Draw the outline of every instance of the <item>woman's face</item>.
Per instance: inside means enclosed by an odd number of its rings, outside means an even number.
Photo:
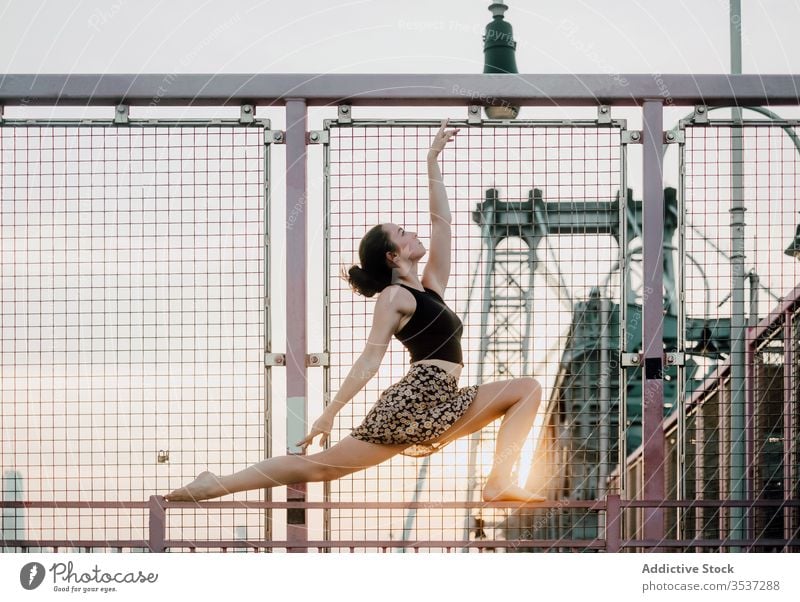
[[[383,224],[384,229],[388,232],[390,238],[398,248],[397,253],[402,257],[409,260],[418,260],[424,256],[427,251],[415,232],[406,231],[403,227],[393,223]]]

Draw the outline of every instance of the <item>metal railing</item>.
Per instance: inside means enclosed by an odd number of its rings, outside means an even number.
[[[309,348],[306,318],[309,298],[306,254],[310,237],[304,217],[311,207],[308,185],[308,144],[321,141],[320,132],[309,131],[309,108],[339,105],[339,119],[354,119],[353,107],[397,106],[462,107],[471,126],[493,126],[493,120],[482,120],[480,102],[502,100],[525,107],[598,107],[598,121],[611,118],[611,107],[641,107],[642,131],[630,131],[629,143],[642,145],[642,252],[643,290],[663,290],[664,244],[664,144],[680,143],[682,131],[663,131],[665,106],[695,106],[697,115],[706,115],[711,105],[798,105],[799,75],[677,75],[629,74],[623,78],[601,74],[519,74],[512,77],[496,74],[180,74],[127,75],[123,74],[7,74],[0,85],[0,125],[14,125],[2,112],[10,106],[107,106],[114,112],[114,124],[133,123],[128,117],[129,107],[152,107],[156,97],[160,106],[240,106],[240,123],[252,123],[257,105],[282,107],[287,130],[269,132],[263,143],[283,145],[286,193],[269,201],[285,203],[287,219],[285,265],[289,277],[282,295],[286,301],[285,353],[273,353],[267,345],[264,360],[267,376],[273,365],[286,370],[286,396],[291,415],[286,426],[290,436],[306,422],[309,397],[308,368],[326,366],[325,354]],[[561,509],[584,508],[606,512],[601,539],[581,540],[570,535],[554,539],[510,539],[502,541],[372,541],[366,534],[358,541],[308,541],[309,527],[295,521],[307,509],[344,507],[339,501],[326,506],[305,502],[305,487],[289,488],[290,503],[213,502],[187,505],[196,508],[243,508],[284,509],[294,513],[287,522],[287,541],[278,541],[266,534],[264,541],[168,540],[167,511],[183,506],[165,503],[158,496],[142,502],[59,502],[3,501],[0,508],[127,508],[149,513],[148,537],[139,539],[10,539],[9,533],[22,535],[23,531],[5,530],[3,545],[28,549],[39,547],[141,548],[153,551],[211,548],[288,550],[345,548],[413,549],[457,547],[482,550],[519,548],[607,550],[706,548],[728,549],[742,543],[729,539],[667,539],[659,519],[625,523],[623,510],[685,506],[746,507],[781,505],[796,509],[797,499],[750,501],[758,495],[751,491],[736,491],[738,501],[698,500],[668,501],[662,407],[664,398],[664,357],[663,301],[660,294],[642,296],[641,342],[643,354],[626,353],[646,367],[644,387],[651,403],[643,417],[642,438],[652,443],[642,453],[639,472],[644,500],[621,500],[610,495],[601,502],[554,501],[535,506],[561,518]],[[797,533],[788,528],[778,546],[797,545]],[[744,278],[731,278],[731,287],[738,289],[736,307],[741,307]],[[739,549],[755,549],[765,541],[756,537],[744,543]],[[643,530],[643,540],[632,539],[625,526]],[[741,309],[736,310],[739,327],[730,336],[742,336]],[[281,453],[267,438],[266,455]],[[358,508],[394,507],[356,502]],[[797,445],[783,452],[796,459]],[[185,463],[187,474],[195,474],[195,467]],[[799,122],[786,120],[785,126],[796,128]],[[136,529],[145,530],[143,513]],[[166,77],[170,83],[169,90],[161,89]],[[717,155],[705,160],[716,166]]]
[[[269,551],[284,550],[288,552],[307,551],[327,552],[343,550],[374,549],[383,553],[403,548],[417,552],[439,547],[445,551],[514,551],[520,548],[534,548],[541,551],[591,551],[612,553],[630,551],[668,551],[689,552],[701,547],[706,551],[723,552],[735,547],[748,552],[764,546],[780,546],[784,552],[800,544],[800,534],[795,533],[788,539],[761,538],[738,540],[728,538],[712,539],[651,539],[624,538],[623,533],[624,510],[639,508],[734,508],[783,507],[800,508],[800,500],[621,500],[618,495],[609,495],[606,499],[593,501],[550,501],[543,503],[501,502],[437,502],[433,503],[383,502],[237,502],[233,501],[191,502],[168,502],[161,496],[151,496],[147,502],[0,502],[0,509],[147,509],[150,515],[147,539],[114,540],[2,539],[0,545],[4,548],[20,548],[24,552],[52,547],[52,552],[60,552],[62,548],[112,549],[121,552],[127,548],[142,548],[148,552],[162,553],[174,549],[187,549],[192,552],[202,549],[226,552],[230,550]],[[535,509],[557,512],[563,509],[583,509],[605,512],[605,537],[586,539],[532,539],[520,538],[505,540],[353,540],[291,541],[246,539],[188,540],[168,539],[168,510],[190,509],[298,509],[302,510],[343,509],[426,509],[433,505],[439,508],[464,509],[472,508],[493,509]]]

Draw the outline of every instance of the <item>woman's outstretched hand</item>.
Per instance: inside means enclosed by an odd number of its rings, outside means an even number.
[[[450,141],[461,128],[455,128],[448,130],[445,129],[450,119],[443,119],[441,123],[441,127],[435,136],[431,144],[428,154],[428,158],[436,158],[444,148],[448,141]]]
[[[303,451],[312,443],[315,437],[321,435],[319,443],[321,447],[325,444],[329,437],[333,424],[333,419],[323,415],[315,421],[306,437],[296,443],[297,446],[302,447]]]

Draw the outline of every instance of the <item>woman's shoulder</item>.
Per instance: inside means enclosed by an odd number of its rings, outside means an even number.
[[[407,317],[413,315],[417,308],[417,303],[413,294],[401,285],[389,285],[382,290],[379,294],[375,309],[375,319],[390,320],[395,319],[396,316]]]
[[[383,305],[390,306],[404,313],[412,311],[416,308],[416,299],[413,293],[401,284],[390,284],[383,289],[379,295],[379,300]]]

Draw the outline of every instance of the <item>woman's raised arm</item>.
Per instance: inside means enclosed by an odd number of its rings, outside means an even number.
[[[451,216],[449,203],[438,160],[438,156],[450,139],[458,132],[459,128],[445,130],[449,120],[445,119],[434,138],[427,156],[427,162],[429,185],[429,203],[431,223],[431,237],[429,255],[422,279],[424,285],[442,294],[447,285],[450,272],[451,234]]]

